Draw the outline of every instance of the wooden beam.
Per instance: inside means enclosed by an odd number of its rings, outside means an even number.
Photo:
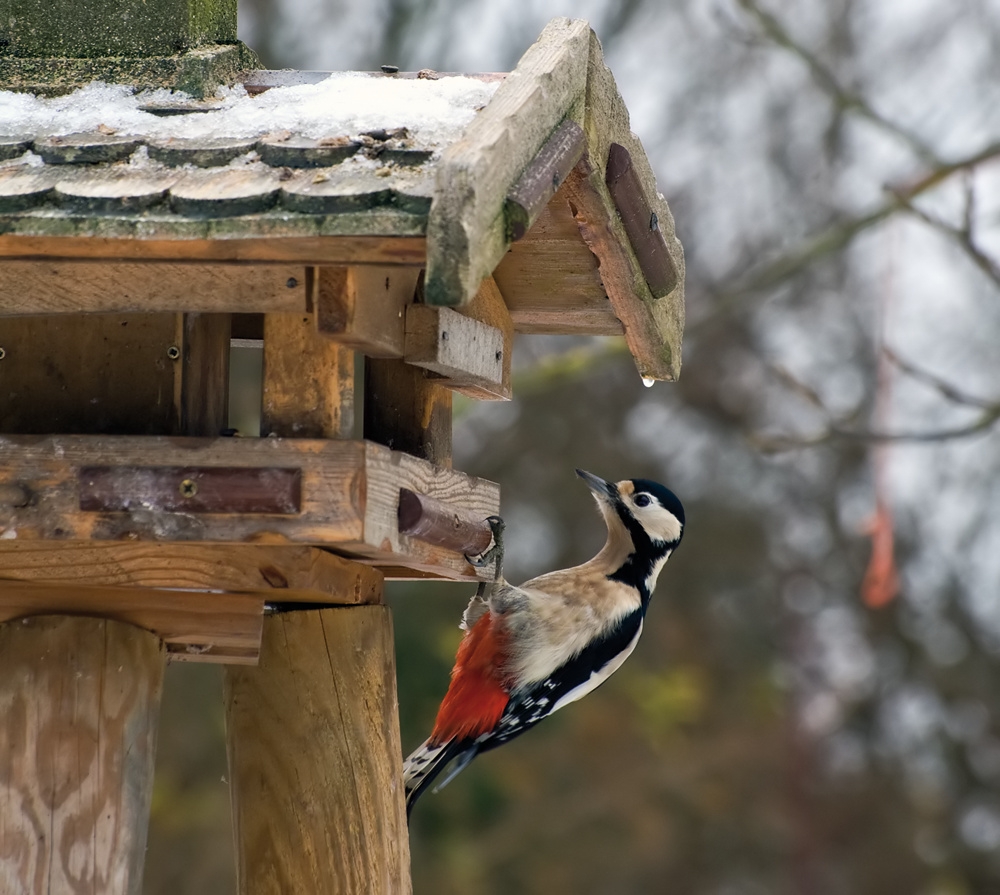
[[[447,387],[460,386],[475,387],[493,395],[502,391],[504,360],[504,333],[497,328],[469,317],[449,308],[435,308],[420,303],[407,307],[406,321],[405,361],[444,377],[441,384]]]
[[[471,301],[459,309],[460,314],[485,324],[499,331],[502,337],[501,377],[498,383],[476,383],[470,384],[454,383],[450,386],[452,390],[479,400],[509,400],[512,396],[511,371],[514,331],[514,323],[498,287],[492,277],[487,277],[482,282],[478,291]]]
[[[4,260],[0,281],[0,315],[153,312],[301,312],[305,310],[305,279],[303,266],[288,264],[264,264],[234,268],[230,265],[151,262],[108,263]]]
[[[73,436],[30,437],[0,436],[0,485],[15,485],[31,495],[27,507],[0,507],[0,532],[5,540],[156,540],[196,543],[240,543],[322,545],[346,554],[457,579],[474,580],[477,574],[460,553],[399,537],[397,514],[399,488],[405,488],[431,496],[481,519],[498,511],[499,493],[496,485],[369,442],[271,438],[264,439]],[[80,510],[79,475],[83,467],[170,467],[183,465],[195,468],[301,469],[302,503],[298,515],[199,513],[160,511],[134,505],[128,512],[88,512]],[[428,431],[416,433],[428,451],[440,449],[439,432],[432,423]],[[392,362],[421,376],[422,371],[400,362]],[[420,416],[411,409],[409,419],[418,425]],[[451,392],[439,390],[450,401]]]
[[[646,281],[651,292],[655,298],[662,298],[676,288],[678,276],[659,225],[658,216],[645,192],[634,167],[631,156],[626,148],[617,143],[611,143],[605,176],[605,181]]]
[[[592,30],[586,22],[554,18],[520,60],[515,70],[504,80],[485,109],[470,124],[460,140],[445,150],[437,168],[438,191],[428,217],[427,302],[433,305],[456,306],[472,298],[484,277],[491,275],[508,247],[503,209],[506,196],[560,122],[568,118],[582,121],[582,103],[587,81],[587,62]]]
[[[263,391],[261,435],[307,438],[350,438],[354,428],[354,379],[355,357],[352,350],[320,335],[311,316],[303,314],[269,314],[264,317]]]
[[[567,182],[577,221],[584,239],[599,260],[602,279],[616,316],[623,322],[627,343],[641,375],[655,379],[677,379],[681,363],[681,339],[684,322],[684,257],[668,204],[660,193],[647,156],[638,138],[631,132],[628,111],[604,59],[598,38],[591,36],[587,80],[587,115],[585,123],[591,171],[580,165]],[[649,206],[677,277],[674,287],[660,297],[650,290],[625,228],[607,188],[605,166],[614,142],[628,151],[637,185]]]
[[[402,773],[392,629],[389,611],[384,605],[281,613],[267,620],[258,669],[228,668],[225,677],[226,726],[237,856],[238,895],[273,895],[280,892],[366,893],[388,895],[410,892],[408,834],[402,790]]]
[[[41,615],[80,616],[97,616],[136,626],[152,632],[166,644],[169,658],[184,661],[255,664],[258,656],[265,596],[257,594],[188,592],[176,589],[90,586],[78,583],[27,582],[0,578],[0,623],[22,618]]]
[[[489,548],[492,538],[492,532],[486,520],[459,513],[454,508],[426,496],[402,488],[400,492],[398,515],[400,532],[423,541],[452,549],[474,557],[483,553]]]
[[[584,241],[572,210],[567,187],[563,185],[547,205],[523,239],[513,244],[494,272],[494,279],[508,307],[516,333],[621,335],[623,330],[605,291],[598,259]]]
[[[211,314],[187,313],[182,316],[180,393],[179,404],[181,433],[188,435],[216,436],[223,433],[228,424],[229,373],[231,328],[230,314]]]
[[[175,589],[179,590],[248,592],[261,595],[267,602],[372,603],[381,600],[382,576],[378,570],[313,547],[252,544],[215,544],[207,546],[154,541],[106,542],[22,540],[0,540],[0,578],[63,585],[82,582],[92,586]]]
[[[405,307],[413,301],[420,272],[417,268],[339,267],[317,267],[313,279],[312,305],[315,309],[317,329],[322,335],[371,357],[398,358],[404,355],[405,325]]]
[[[583,129],[575,121],[566,120],[557,127],[508,193],[505,202],[506,231],[507,239],[512,242],[522,238],[557,191],[566,177],[579,161],[585,150],[586,139]]]
[[[0,704],[5,722],[0,733],[0,874],[6,891],[35,895],[60,892],[111,892],[140,895],[147,826],[151,800],[157,721],[165,660],[164,646],[156,634],[106,618],[39,617],[0,624]]]
[[[51,262],[61,260],[144,261],[169,261],[235,263],[292,263],[302,265],[343,265],[368,264],[424,267],[426,261],[426,239],[422,236],[368,236],[364,235],[326,236],[285,236],[245,238],[193,238],[162,239],[44,236],[26,236],[3,233],[0,237],[0,258]]]
[[[452,395],[448,389],[429,378],[425,371],[399,360],[386,360],[366,358],[364,396],[364,437],[406,455],[423,458],[436,466],[451,466],[452,430]]]

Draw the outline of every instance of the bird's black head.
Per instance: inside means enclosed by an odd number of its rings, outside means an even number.
[[[659,483],[644,479],[633,479],[612,483],[577,468],[577,473],[593,492],[606,522],[609,534],[608,543],[602,553],[610,563],[609,577],[624,581],[639,588],[647,599],[653,588],[662,564],[679,544],[684,532],[685,516],[682,504],[674,493]]]

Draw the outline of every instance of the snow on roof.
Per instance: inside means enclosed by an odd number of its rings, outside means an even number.
[[[0,90],[0,135],[62,136],[86,132],[118,133],[158,139],[253,138],[280,131],[307,138],[354,137],[374,130],[406,128],[411,145],[437,149],[454,142],[494,93],[499,83],[458,76],[435,79],[401,79],[355,72],[336,73],[316,84],[274,88],[251,97],[241,85],[221,92],[213,111],[163,116],[144,111],[142,107],[191,100],[184,94],[163,90],[134,94],[130,87],[96,82],[63,96],[49,98]]]

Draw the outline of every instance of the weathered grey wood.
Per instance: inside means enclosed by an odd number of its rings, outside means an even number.
[[[63,135],[33,140],[33,150],[42,157],[47,164],[91,164],[120,161],[129,157],[142,142],[140,138],[126,135],[95,133]]]
[[[632,133],[627,109],[604,59],[598,38],[591,36],[588,71],[587,114],[585,125],[592,171],[588,176],[576,179],[571,193],[583,237],[600,260],[602,278],[616,315],[624,324],[627,343],[641,375],[655,379],[677,379],[681,365],[681,339],[684,322],[684,266],[683,251],[675,233],[674,220],[666,201],[659,192],[648,158],[638,138]],[[613,142],[622,145],[630,155],[634,172],[644,194],[650,203],[677,275],[677,284],[669,294],[657,299],[650,292],[605,184],[604,166]]]
[[[507,77],[488,104],[467,129],[462,139],[445,150],[438,165],[438,196],[428,218],[427,302],[434,305],[457,305],[468,301],[476,292],[482,279],[491,274],[507,248],[502,205],[508,192],[559,123],[564,120],[584,94],[587,81],[587,63],[591,31],[586,22],[554,19]]]
[[[506,233],[508,240],[515,241],[522,238],[557,191],[566,177],[583,155],[586,141],[584,130],[574,121],[568,120],[561,123],[545,143],[508,193],[505,201]]]
[[[355,154],[362,147],[360,143],[345,136],[316,140],[286,134],[268,135],[257,142],[257,149],[264,163],[276,167],[307,168],[323,167],[336,165]]]
[[[255,169],[245,170],[235,168],[222,171],[196,171],[181,175],[171,188],[169,197],[171,207],[180,214],[210,217],[236,216],[255,214],[271,208],[277,201],[281,184],[278,173],[270,171],[260,172]]]
[[[350,438],[354,427],[354,351],[318,333],[312,316],[301,314],[269,314],[264,317],[263,389],[261,435],[306,438]]]
[[[0,571],[0,623],[38,615],[91,616],[114,620],[150,631],[165,642],[168,658],[178,661],[253,664],[258,659],[265,593],[195,593],[169,589],[141,588],[124,586],[102,587],[78,582],[31,582],[6,579],[6,572]]]
[[[31,147],[32,137],[4,136],[0,136],[0,161],[12,159],[22,155]]]
[[[306,304],[304,267],[297,265],[262,264],[236,267],[219,264],[185,264],[165,262],[96,263],[83,261],[5,261],[0,278],[0,315],[63,314],[73,313],[186,312],[303,312]]]
[[[169,173],[139,174],[126,170],[101,168],[91,170],[75,168],[67,173],[72,175],[58,181],[53,194],[54,201],[71,210],[86,214],[121,213],[131,213],[138,212],[163,202],[169,189],[177,181],[177,175]]]
[[[227,668],[225,680],[226,726],[237,855],[238,895],[281,895],[302,892],[385,895],[407,895],[410,891],[408,835],[402,791],[401,755],[391,619],[384,605],[282,613],[266,619],[260,665],[253,669]]]
[[[0,213],[19,212],[43,204],[51,195],[58,180],[58,171],[51,168],[30,168],[25,165],[14,168],[0,169]]]
[[[323,168],[301,171],[282,182],[281,206],[291,211],[306,214],[340,214],[374,209],[391,205],[407,213],[425,215],[430,208],[434,193],[435,184],[432,170],[415,166],[404,170],[386,167],[374,170],[362,168]]]
[[[605,181],[629,239],[631,246],[651,292],[655,298],[663,298],[677,286],[677,274],[659,226],[658,217],[645,193],[636,173],[628,150],[617,143],[611,143],[605,177]]]
[[[320,545],[373,562],[401,566],[450,578],[473,580],[477,573],[460,554],[399,537],[397,514],[399,488],[410,488],[482,518],[498,512],[499,494],[496,484],[444,468],[448,456],[435,456],[438,467],[408,454],[394,453],[379,444],[338,440],[68,436],[18,438],[0,436],[0,485],[15,484],[43,497],[24,507],[0,507],[0,534],[5,540],[42,539],[114,541],[147,539],[207,544],[251,542]],[[255,516],[161,512],[138,508],[122,513],[83,512],[79,509],[78,470],[90,466],[175,466],[179,465],[251,468],[302,468],[302,511],[296,516]],[[450,391],[433,385],[432,402],[413,401],[389,421],[393,437],[399,437],[399,419],[414,427],[401,433],[416,440],[413,452],[442,453],[450,442]],[[392,364],[422,377],[423,371],[400,362],[370,362]]]
[[[39,617],[0,624],[0,744],[0,874],[5,892],[29,895],[56,893],[105,893],[140,895],[152,785],[157,722],[165,659],[163,642],[151,632],[112,620],[77,617]]]
[[[389,360],[367,357],[365,363],[363,436],[404,454],[422,458],[438,466],[450,466],[452,447],[452,394],[447,388],[431,379],[423,370],[399,360]]]
[[[487,325],[500,332],[502,339],[501,372],[499,382],[480,382],[472,384],[450,383],[451,389],[478,400],[509,400],[512,395],[511,371],[514,331],[514,323],[495,281],[491,278],[485,278],[471,301],[457,310],[463,315]]]
[[[412,268],[381,268],[369,266],[347,268],[316,267],[312,297],[318,331],[324,336],[372,357],[397,358],[403,356],[405,345],[405,308],[414,298],[420,271]]]
[[[404,360],[408,363],[431,371],[443,377],[442,385],[477,386],[495,393],[503,388],[504,336],[500,329],[466,316],[450,308],[437,308],[422,304],[413,304],[406,309],[406,334]]]
[[[251,151],[255,146],[255,140],[242,140],[220,137],[207,139],[180,139],[152,140],[147,143],[149,157],[170,166],[193,165],[199,167],[211,167],[225,165],[237,157]]]

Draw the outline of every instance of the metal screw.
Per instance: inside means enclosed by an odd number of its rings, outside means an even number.
[[[497,350],[495,356],[496,361],[500,361],[502,358],[502,350]]]
[[[447,331],[443,331],[441,335],[442,342],[443,341],[447,341],[449,337],[449,335]]]
[[[192,498],[197,494],[198,490],[197,483],[191,479],[183,479],[179,485],[179,492],[183,498]]]
[[[387,64],[383,64],[381,67],[381,71],[386,74],[395,74],[399,72],[399,67],[395,65]]]
[[[2,347],[0,347],[0,360],[4,359],[6,355],[5,349]]]
[[[293,289],[297,287],[298,283],[297,279],[294,277],[289,277],[286,283],[286,288]]]
[[[658,231],[659,229],[657,213],[653,212],[650,219],[649,228],[652,231]]]
[[[177,360],[180,356],[180,349],[176,346],[170,346],[167,350],[167,355],[169,359],[173,360]]]
[[[557,171],[556,173],[553,174],[552,183],[554,191],[559,189],[560,183],[560,177]]]

